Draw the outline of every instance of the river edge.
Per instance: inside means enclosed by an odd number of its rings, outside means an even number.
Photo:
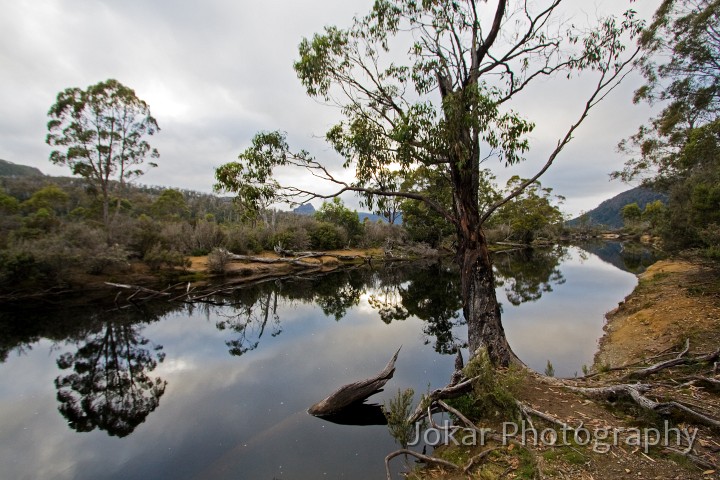
[[[720,266],[698,257],[681,256],[658,261],[638,276],[638,283],[632,292],[606,315],[606,322],[593,366],[584,377],[562,380],[525,371],[515,397],[518,401],[554,418],[570,428],[586,428],[590,434],[609,428],[615,431],[649,425],[644,419],[618,402],[592,399],[569,390],[567,386],[596,386],[599,378],[610,383],[623,383],[623,378],[617,368],[640,363],[656,363],[659,359],[674,358],[690,341],[689,355],[698,355],[717,350],[720,345]],[[428,467],[414,471],[407,477],[411,479],[519,478],[574,479],[592,480],[625,478],[654,479],[701,479],[720,478],[719,469],[698,467],[686,458],[657,448],[647,450],[626,444],[610,445],[607,451],[597,451],[598,442],[581,445],[571,440],[566,444],[547,445],[540,442],[527,450],[508,445],[440,446],[434,454],[459,465],[467,465],[477,456],[483,457],[473,469],[460,475],[438,467]],[[720,436],[711,430],[700,430],[698,455],[717,463],[720,450]],[[534,428],[538,431],[548,428],[560,431],[559,427],[534,417]],[[478,424],[501,432],[501,419],[489,419]],[[527,439],[529,445],[533,439],[532,434],[514,437],[519,440]],[[673,423],[679,427],[696,428],[686,423]],[[523,426],[532,431],[533,426],[523,421]]]
[[[595,371],[631,364],[647,359],[676,348],[680,351],[686,341],[690,340],[691,352],[702,352],[714,350],[720,343],[720,266],[696,257],[687,256],[661,260],[652,265],[638,277],[638,285],[617,307],[606,314],[605,332],[599,343],[599,349],[595,357]]]

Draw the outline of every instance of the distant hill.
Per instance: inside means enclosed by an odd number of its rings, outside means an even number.
[[[34,167],[23,165],[16,164],[5,160],[0,159],[0,176],[20,177],[27,176],[37,177],[38,176],[44,176],[44,174],[38,169]]]
[[[373,223],[375,223],[379,220],[383,222],[387,223],[387,219],[379,215],[365,212],[358,212],[359,219],[362,224],[364,222],[366,218]]]
[[[647,204],[659,200],[667,202],[667,195],[663,194],[644,187],[637,187],[630,190],[623,192],[608,200],[603,201],[599,206],[587,212],[588,218],[588,225],[603,225],[609,228],[616,229],[620,228],[624,225],[621,213],[621,209],[626,205],[632,203],[637,203],[640,208],[644,209]],[[580,226],[580,217],[578,217],[565,223],[569,226]]]
[[[299,214],[302,215],[314,215],[316,211],[313,205],[309,203],[308,203],[301,205],[293,209],[293,213]]]
[[[292,210],[292,212],[297,214],[304,215],[314,215],[316,212],[316,210],[312,204],[306,203]],[[380,220],[387,223],[387,220],[381,216],[375,214],[364,212],[358,212],[359,221],[362,223],[367,218],[374,223]]]

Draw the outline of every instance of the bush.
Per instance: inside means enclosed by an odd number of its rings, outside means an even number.
[[[220,274],[224,274],[227,270],[227,266],[231,260],[231,254],[226,249],[220,248],[214,248],[208,256],[207,263],[208,269],[211,273]]]
[[[512,418],[518,413],[518,409],[515,397],[522,382],[522,372],[512,367],[505,371],[499,371],[490,363],[486,350],[475,355],[464,369],[465,376],[469,378],[476,378],[472,393],[452,400],[451,404],[470,419]]]
[[[193,230],[189,245],[189,249],[192,255],[206,255],[213,249],[224,245],[226,241],[226,235],[216,223],[210,221],[204,220],[198,220]]]
[[[128,251],[118,244],[108,245],[103,230],[76,223],[68,223],[61,230],[36,239],[23,239],[16,241],[2,254],[0,284],[10,286],[32,286],[38,284],[45,287],[69,282],[71,274],[79,271],[85,273],[100,274],[110,267],[121,267],[127,265]]]
[[[178,267],[185,268],[189,267],[192,262],[181,253],[173,249],[165,249],[159,241],[147,252],[143,258],[143,261],[149,266],[152,271],[156,271],[164,266],[170,268]]]
[[[246,255],[256,254],[262,251],[263,247],[259,238],[257,230],[253,229],[249,227],[240,225],[233,228],[226,236],[226,241],[228,250],[234,253]]]
[[[313,249],[320,250],[333,250],[343,248],[347,242],[347,236],[341,228],[326,222],[320,222],[310,233],[310,242]]]
[[[271,237],[272,241],[272,247],[279,245],[286,250],[300,251],[307,250],[310,244],[310,237],[304,228],[291,228],[280,231]]]
[[[382,247],[387,244],[401,244],[405,243],[406,239],[405,231],[401,227],[383,222],[365,222],[364,227],[364,234],[360,244],[364,248],[377,248]]]

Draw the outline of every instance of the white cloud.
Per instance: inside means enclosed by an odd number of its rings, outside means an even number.
[[[0,63],[4,71],[0,79],[0,159],[36,166],[50,174],[68,174],[66,169],[53,166],[47,160],[50,149],[45,143],[47,112],[59,91],[72,86],[84,87],[112,77],[135,89],[138,95],[148,102],[162,130],[152,141],[161,151],[160,167],[143,178],[141,182],[207,191],[212,189],[214,167],[235,159],[257,130],[285,130],[293,147],[310,149],[317,157],[338,165],[336,154],[318,138],[339,118],[339,112],[307,97],[292,68],[299,41],[330,24],[348,26],[353,16],[369,10],[372,0],[337,2],[310,0],[263,2],[212,0],[204,2],[130,0],[122,3],[97,0],[17,0],[0,4]],[[607,173],[620,167],[624,159],[615,152],[615,145],[648,117],[648,109],[631,106],[629,97],[638,80],[623,87],[591,116],[572,144],[542,181],[568,198],[567,209],[575,212],[592,207],[588,199],[603,198],[628,187],[607,182]],[[540,166],[563,128],[578,114],[582,79],[568,87],[562,78],[550,80],[528,92],[516,107],[538,124],[526,166],[498,175],[502,179],[514,173],[530,174]],[[619,11],[628,6],[626,0],[606,0],[595,4],[569,7],[568,18],[594,17],[596,12]],[[646,15],[652,12],[657,1],[631,4]]]

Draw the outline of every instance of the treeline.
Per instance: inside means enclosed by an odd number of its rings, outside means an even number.
[[[46,288],[71,283],[80,274],[127,273],[133,270],[133,263],[143,262],[151,271],[189,266],[188,256],[206,255],[219,246],[242,255],[278,248],[290,250],[326,250],[350,247],[380,247],[389,242],[403,242],[405,237],[401,227],[369,222],[361,223],[356,212],[350,210],[338,200],[325,204],[313,217],[267,209],[254,219],[247,219],[231,199],[196,192],[154,187],[125,186],[121,198],[111,198],[110,221],[106,229],[101,198],[83,180],[63,177],[0,177],[0,289]]]
[[[346,207],[339,198],[325,203],[312,216],[266,208],[252,217],[231,199],[198,192],[159,187],[126,185],[115,190],[119,195],[110,199],[109,221],[106,225],[101,197],[83,178],[26,176],[22,177],[0,177],[0,289],[7,290],[43,289],[86,282],[88,275],[122,275],[133,273],[182,270],[190,265],[189,257],[206,255],[219,247],[239,254],[255,254],[270,250],[297,251],[389,247],[420,243],[432,249],[452,248],[453,227],[421,203],[413,201],[400,202],[395,210],[402,213],[403,225],[394,225],[384,222],[360,221],[357,212]],[[529,243],[537,239],[553,240],[561,234],[563,217],[550,190],[537,184],[498,211],[489,224],[488,235],[491,241],[509,241]],[[508,185],[510,189],[520,179],[513,179]]]

